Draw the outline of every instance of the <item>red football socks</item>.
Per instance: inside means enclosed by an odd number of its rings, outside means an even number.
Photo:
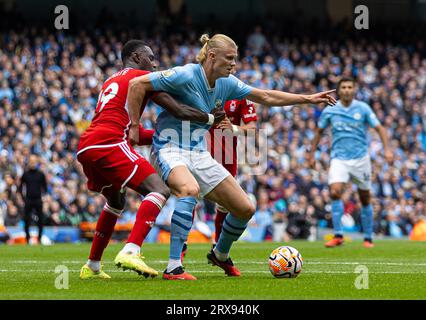
[[[121,210],[115,209],[106,204],[103,209],[97,222],[95,234],[92,243],[89,259],[95,261],[100,261],[105,248],[106,248],[111,238],[116,223],[118,218],[121,213]]]
[[[131,232],[128,238],[127,243],[132,243],[141,246],[146,237],[151,229],[158,215],[165,204],[167,200],[164,196],[158,193],[150,192],[144,199],[141,204],[139,208],[136,216],[136,220]]]
[[[223,212],[219,210],[216,210],[215,223],[215,242],[217,243],[219,239],[221,231],[222,231],[222,226],[227,214],[227,212]]]

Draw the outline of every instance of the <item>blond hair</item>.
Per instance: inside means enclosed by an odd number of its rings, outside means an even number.
[[[215,34],[211,39],[208,34],[203,34],[200,38],[200,42],[201,42],[203,46],[202,47],[196,58],[197,62],[201,63],[201,64],[206,60],[207,56],[207,54],[210,49],[221,48],[228,46],[233,46],[236,48],[238,48],[235,42],[229,37],[223,34]]]

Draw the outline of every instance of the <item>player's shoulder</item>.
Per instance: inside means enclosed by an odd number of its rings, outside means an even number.
[[[142,76],[150,73],[150,71],[137,69],[130,68],[126,68],[128,69],[127,74],[129,76],[135,76],[133,77]]]
[[[337,110],[337,104],[336,106],[332,107],[334,106],[327,106],[321,111],[321,115],[329,114],[332,113]]]
[[[365,102],[360,100],[355,99],[354,98],[353,103],[355,106],[364,110],[367,110],[371,109],[371,108],[368,103]]]
[[[190,63],[183,66],[179,66],[175,67],[172,69],[170,70],[175,70],[179,72],[180,73],[192,78],[196,72],[200,67],[200,65],[198,64]]]
[[[191,81],[194,77],[195,72],[198,64],[194,64],[190,63],[192,64],[187,64],[183,66],[178,66],[162,71],[160,71],[162,77],[164,78],[168,78],[174,76],[183,81]]]
[[[223,77],[218,79],[217,81],[221,86],[229,88],[235,88],[237,87],[241,89],[242,88],[245,86],[244,82],[243,82],[239,79],[233,75],[229,75],[228,77]]]
[[[243,83],[238,78],[231,74],[227,77],[223,77],[218,79],[220,81],[227,83],[236,83],[240,82]]]
[[[151,73],[150,71],[144,70],[128,68],[130,69],[124,74],[123,75],[123,80],[128,81],[132,80],[132,79],[140,77]]]
[[[111,81],[112,80],[117,81],[121,79],[122,81],[126,81],[136,77],[144,75],[150,73],[149,71],[136,69],[132,68],[125,68],[116,72],[109,77],[105,82],[106,83]]]

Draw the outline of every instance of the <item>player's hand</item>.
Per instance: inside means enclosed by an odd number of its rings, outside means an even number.
[[[326,103],[328,105],[335,105],[337,101],[336,100],[331,94],[332,92],[333,94],[336,90],[334,89],[332,90],[330,90],[322,92],[307,96],[308,98],[309,103],[314,104]]]
[[[212,114],[213,114],[215,119],[214,121],[214,125],[218,124],[219,123],[223,120],[225,119],[226,115],[225,111],[221,107],[217,107],[212,110]]]
[[[315,157],[315,155],[309,152],[307,155],[307,160],[309,167],[309,168],[314,169],[315,169],[316,162]]]
[[[133,123],[130,127],[129,132],[129,143],[132,145],[137,145],[139,142],[139,125],[133,125]]]
[[[391,150],[389,149],[385,149],[384,151],[384,155],[385,159],[388,163],[392,163],[393,161],[394,156]]]
[[[233,129],[231,121],[226,117],[225,119],[220,122],[217,126],[217,128],[222,129],[227,129],[231,130]]]

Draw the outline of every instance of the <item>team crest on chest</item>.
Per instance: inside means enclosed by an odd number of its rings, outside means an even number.
[[[215,107],[217,108],[222,107],[222,100],[221,99],[217,99],[215,102]]]
[[[360,120],[361,118],[361,114],[359,113],[355,113],[353,117],[354,117],[355,120]]]

